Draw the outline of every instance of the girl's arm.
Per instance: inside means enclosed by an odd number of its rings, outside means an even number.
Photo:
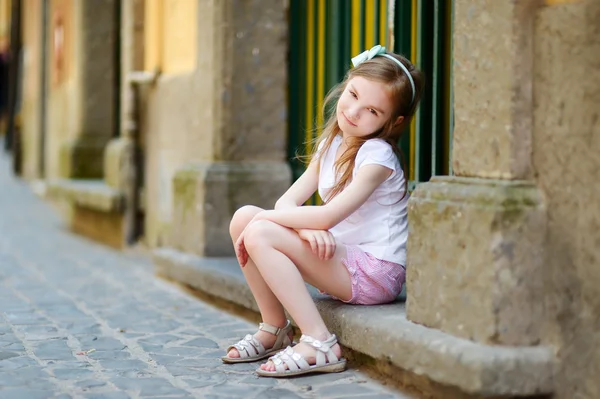
[[[393,171],[381,165],[375,164],[369,164],[360,168],[356,176],[346,188],[327,204],[320,206],[298,206],[294,208],[278,209],[262,212],[256,216],[255,220],[264,219],[272,221],[283,226],[295,229],[305,229],[328,230],[349,216],[363,204],[381,183],[385,181]],[[297,189],[297,193],[305,194],[307,192]],[[292,191],[293,186],[288,192]],[[287,193],[282,198],[286,197]]]
[[[294,208],[298,207],[305,203],[311,195],[313,195],[317,189],[318,185],[318,166],[315,160],[309,164],[309,166],[305,171],[283,195],[279,198],[275,204],[275,210]]]

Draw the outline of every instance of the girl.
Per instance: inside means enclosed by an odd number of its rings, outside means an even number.
[[[319,137],[317,150],[305,172],[276,203],[273,211],[250,206],[241,207],[234,215],[229,227],[237,258],[258,305],[263,320],[257,332],[230,346],[222,360],[227,363],[250,362],[274,355],[256,371],[261,376],[279,377],[318,372],[339,372],[345,369],[346,364],[335,336],[328,331],[304,283],[308,283],[344,302],[369,305],[394,301],[404,284],[407,234],[407,184],[397,156],[397,143],[402,132],[410,122],[419,101],[424,79],[421,73],[404,57],[386,52],[384,47],[376,46],[352,59],[354,65],[340,85],[332,90],[325,101],[325,110],[332,102],[337,104]],[[284,313],[286,308],[303,333],[299,344],[291,348],[292,328]],[[320,206],[301,206],[317,190],[326,203]]]

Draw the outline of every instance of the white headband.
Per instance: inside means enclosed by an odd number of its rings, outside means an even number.
[[[358,66],[363,62],[370,60],[378,56],[383,56],[392,60],[404,71],[408,78],[411,85],[412,90],[412,94],[411,105],[414,100],[416,91],[414,81],[410,73],[404,64],[394,57],[386,53],[386,48],[380,45],[376,45],[369,50],[367,50],[360,54],[352,58],[352,63],[354,67]]]

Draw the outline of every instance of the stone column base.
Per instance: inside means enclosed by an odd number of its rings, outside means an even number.
[[[117,189],[124,190],[129,184],[133,184],[131,173],[132,160],[134,149],[134,143],[132,139],[125,136],[121,136],[111,140],[106,147],[104,154],[103,160],[104,180],[108,186]]]
[[[66,141],[60,148],[60,176],[64,178],[71,178],[75,179],[84,178],[89,179],[102,178],[103,174],[103,169],[104,149],[107,143],[110,138],[104,137],[98,137],[82,136],[75,139]]]
[[[434,177],[430,182],[418,186],[409,202],[409,226],[407,288],[407,317],[413,321],[461,337],[484,343],[512,345],[531,345],[539,342],[545,319],[544,302],[544,242],[546,231],[546,213],[540,193],[534,184],[524,181],[508,181],[452,177]]]
[[[174,179],[174,212],[171,236],[171,246],[183,251],[203,256],[233,256],[234,252],[229,233],[229,223],[234,212],[242,206],[248,204],[271,209],[276,201],[289,187],[291,182],[291,171],[288,163],[271,161],[258,162],[199,162],[187,165],[176,172]]]

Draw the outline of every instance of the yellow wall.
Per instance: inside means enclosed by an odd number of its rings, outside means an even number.
[[[153,70],[158,67],[163,73],[170,74],[184,73],[193,71],[196,67],[197,43],[197,0],[147,0],[145,11],[145,70]]]
[[[3,45],[7,45],[9,41],[10,29],[11,4],[10,0],[0,0],[0,50]]]

